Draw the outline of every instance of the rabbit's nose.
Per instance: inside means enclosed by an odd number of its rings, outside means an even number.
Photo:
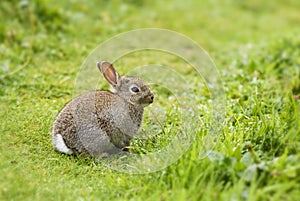
[[[153,103],[154,97],[154,95],[152,94],[150,94],[149,97],[151,103]]]

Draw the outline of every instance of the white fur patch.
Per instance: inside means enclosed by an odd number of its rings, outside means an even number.
[[[62,135],[58,134],[54,135],[53,139],[53,143],[57,151],[68,154],[73,154],[73,151],[67,147],[63,139]]]

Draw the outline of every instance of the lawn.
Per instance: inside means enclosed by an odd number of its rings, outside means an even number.
[[[0,200],[187,200],[291,200],[298,201],[300,193],[300,2],[296,0],[278,1],[204,1],[149,1],[145,0],[101,1],[74,0],[70,1],[46,0],[1,0],[0,5],[0,116],[1,120],[0,133]],[[145,118],[142,126],[143,136],[132,141],[132,152],[146,154],[156,152],[166,147],[183,127],[187,135],[193,137],[181,156],[175,150],[169,156],[179,158],[165,167],[134,175],[109,166],[116,158],[99,160],[91,157],[69,156],[55,152],[52,146],[50,133],[53,120],[63,106],[76,95],[82,66],[90,55],[99,45],[121,33],[142,28],[153,28],[168,29],[186,36],[206,50],[216,67],[220,93],[224,110],[217,111],[211,106],[218,98],[203,77],[186,61],[176,55],[149,49],[124,55],[115,62],[115,66],[123,74],[131,72],[138,66],[158,64],[178,73],[188,83],[185,88],[177,81],[168,81],[172,90],[181,89],[182,97],[176,98],[173,91],[157,83],[152,85],[155,96],[154,104],[145,109]],[[90,90],[108,88],[99,72],[96,82]],[[157,82],[164,83],[169,71],[165,74],[159,73],[153,75]],[[182,113],[181,109],[193,109],[189,114]],[[157,118],[162,124],[157,124],[152,118]],[[197,122],[188,127],[186,122]],[[169,159],[167,154],[159,160]],[[216,121],[218,112],[223,115]],[[205,139],[211,139],[207,145]],[[146,133],[157,133],[150,136]]]

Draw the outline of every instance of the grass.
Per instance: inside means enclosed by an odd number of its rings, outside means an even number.
[[[164,1],[166,3],[145,1],[104,1],[100,2],[75,0],[71,2],[50,0],[20,1],[15,0],[0,2],[0,98],[1,136],[0,145],[0,200],[273,200],[298,200],[300,193],[300,114],[300,73],[299,2],[295,0],[262,2],[256,0],[242,2],[232,1]],[[51,144],[50,133],[52,122],[59,110],[73,95],[77,73],[88,54],[102,42],[122,32],[144,27],[152,27],[170,29],[186,35],[201,45],[212,56],[220,74],[226,95],[226,115],[220,138],[212,148],[207,150],[210,154],[204,158],[202,154],[204,150],[201,138],[209,129],[209,113],[207,113],[210,97],[206,87],[202,85],[203,81],[190,71],[182,72],[190,84],[191,89],[194,93],[190,103],[196,100],[199,114],[193,117],[199,120],[199,129],[189,131],[195,134],[196,139],[185,154],[177,161],[163,170],[147,174],[125,174],[108,168],[102,163],[94,159],[63,155],[55,152]],[[154,89],[157,96],[157,105],[166,108],[165,132],[145,142],[135,141],[134,144],[141,149],[136,151],[147,152],[162,147],[168,142],[168,130],[178,125],[178,113],[173,106],[169,91],[158,86]],[[185,63],[171,55],[162,55],[155,52],[141,52],[119,59],[119,66],[124,66],[123,72],[141,63],[155,62],[178,68]],[[151,128],[151,124],[145,123],[144,128]]]

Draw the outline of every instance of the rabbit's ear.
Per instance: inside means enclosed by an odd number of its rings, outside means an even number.
[[[119,75],[112,64],[108,62],[104,61],[102,62],[97,62],[97,65],[99,69],[103,74],[105,78],[112,86],[116,86],[118,82],[120,77]]]

